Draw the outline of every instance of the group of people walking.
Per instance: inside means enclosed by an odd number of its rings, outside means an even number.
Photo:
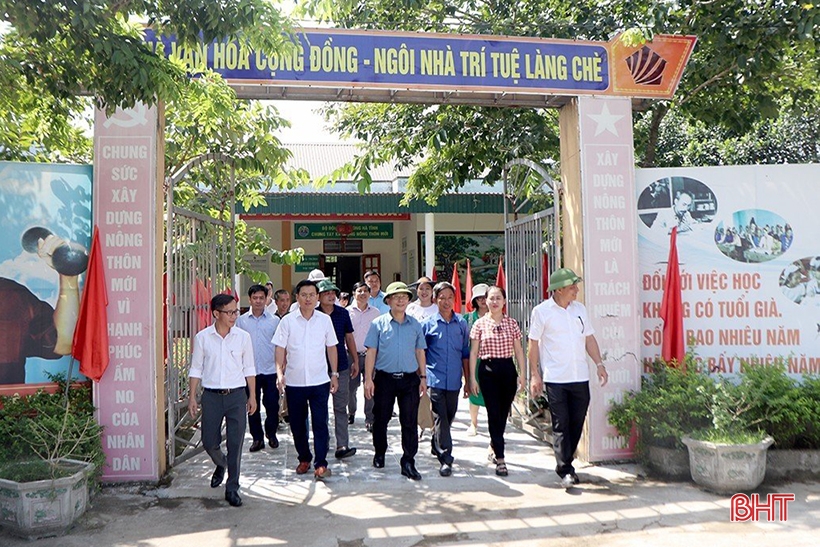
[[[279,447],[277,433],[281,393],[298,457],[297,474],[312,472],[317,481],[332,475],[327,459],[330,441],[328,401],[332,397],[337,460],[354,456],[358,449],[349,445],[348,426],[355,422],[358,389],[363,383],[365,427],[372,433],[375,469],[384,468],[388,444],[388,425],[397,404],[401,435],[400,473],[413,481],[423,478],[414,465],[419,443],[418,414],[421,397],[428,394],[434,418],[431,452],[438,459],[440,476],[451,476],[454,464],[452,430],[461,391],[471,401],[470,435],[475,434],[479,406],[486,406],[490,440],[489,455],[498,476],[507,476],[504,433],[514,396],[525,387],[524,368],[529,363],[532,396],[546,392],[552,414],[556,471],[567,489],[580,481],[572,464],[590,399],[588,354],[603,385],[608,378],[585,307],[575,301],[581,279],[568,269],[558,270],[549,278],[553,296],[533,309],[526,362],[520,326],[505,313],[506,293],[500,286],[475,285],[473,292],[473,312],[463,316],[455,312],[456,288],[448,282],[435,283],[425,276],[412,285],[394,281],[382,291],[380,273],[371,269],[353,288],[353,301],[346,309],[338,304],[340,290],[317,269],[294,287],[295,304],[290,304],[287,290],[272,292],[272,286],[254,285],[248,289],[250,310],[240,317],[236,299],[229,295],[215,295],[210,304],[215,323],[195,335],[191,362],[189,412],[196,416],[198,387],[202,386],[202,443],[216,467],[210,485],[219,488],[227,470],[226,499],[232,507],[243,504],[238,492],[242,444],[247,420],[253,440],[250,451]],[[226,453],[222,449],[221,426],[226,423]],[[259,402],[267,414],[263,426]]]

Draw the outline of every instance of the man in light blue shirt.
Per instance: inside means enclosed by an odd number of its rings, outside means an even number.
[[[434,425],[432,441],[432,450],[440,461],[440,476],[451,476],[453,462],[452,449],[451,424],[457,413],[459,392],[462,386],[462,378],[469,377],[469,363],[470,347],[469,330],[466,320],[458,314],[453,312],[455,297],[455,288],[449,282],[441,282],[434,287],[433,293],[439,312],[427,318],[422,324],[426,345],[426,362],[429,392],[434,418]]]
[[[368,270],[364,276],[364,280],[370,291],[370,296],[368,300],[369,305],[379,310],[381,314],[389,312],[390,308],[385,302],[385,293],[381,291],[381,280],[379,272],[376,270]]]
[[[367,351],[365,361],[365,397],[374,400],[373,440],[375,451],[373,462],[375,468],[384,468],[387,448],[387,429],[394,405],[398,401],[403,453],[401,460],[401,474],[413,480],[420,480],[421,476],[415,468],[414,458],[418,449],[417,431],[419,399],[426,390],[425,342],[420,323],[404,312],[413,294],[403,282],[394,282],[388,286],[384,301],[390,308],[389,312],[376,318],[371,325],[365,340]]]
[[[250,309],[237,320],[237,327],[249,333],[252,340],[256,374],[256,399],[265,409],[266,417],[263,431],[261,416],[261,408],[257,408],[255,413],[248,417],[249,429],[253,439],[249,452],[263,450],[265,435],[271,448],[278,448],[279,442],[276,434],[278,426],[279,402],[279,392],[277,386],[277,374],[274,356],[274,346],[271,340],[280,322],[279,318],[267,311],[266,306],[268,291],[266,286],[255,284],[248,289]]]

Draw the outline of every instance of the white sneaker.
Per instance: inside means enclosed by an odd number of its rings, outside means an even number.
[[[567,474],[562,478],[561,482],[561,486],[566,489],[567,489],[571,488],[574,484],[574,482],[573,478],[571,474]]]
[[[477,434],[477,432],[476,427],[471,424],[468,428],[467,431],[467,436],[471,436],[470,437],[478,435]]]

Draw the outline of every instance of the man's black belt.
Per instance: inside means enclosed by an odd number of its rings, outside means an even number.
[[[418,375],[417,371],[409,372],[398,372],[394,373],[378,370],[375,372],[382,374],[392,377],[396,379],[401,379],[408,376],[414,375]]]
[[[224,389],[216,388],[203,388],[204,391],[221,395],[227,395],[234,392],[245,389],[245,385],[241,387],[229,388]]]

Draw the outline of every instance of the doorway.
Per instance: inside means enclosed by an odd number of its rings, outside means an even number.
[[[352,286],[357,282],[362,280],[361,261],[359,256],[352,255],[348,256],[340,255],[323,255],[323,262],[324,265],[323,270],[326,276],[332,280],[339,288],[342,292],[351,292]]]

